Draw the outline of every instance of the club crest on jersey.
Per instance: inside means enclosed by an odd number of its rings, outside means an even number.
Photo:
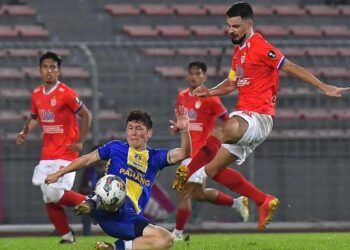
[[[196,120],[197,116],[197,112],[193,109],[189,109],[188,112],[189,119],[193,121],[194,120]]]
[[[269,58],[274,60],[278,58],[277,57],[276,53],[272,50],[270,50],[267,55]]]
[[[53,97],[50,102],[52,107],[56,106],[57,102],[57,101],[56,97]]]
[[[244,74],[244,72],[243,68],[238,65],[237,64],[236,70],[237,76],[240,78],[242,78]]]
[[[195,108],[198,109],[199,109],[201,105],[201,101],[199,100],[198,99],[195,103]]]
[[[246,57],[246,52],[244,52],[242,56],[241,54],[240,62],[241,60],[241,64],[244,64]]]

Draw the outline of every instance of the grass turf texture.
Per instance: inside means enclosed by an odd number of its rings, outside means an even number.
[[[259,234],[192,234],[189,242],[176,242],[172,248],[174,250],[181,250],[185,249],[192,250],[227,250],[231,249],[248,250],[311,250],[315,249],[320,250],[340,250],[349,249],[350,243],[350,233],[261,233]],[[83,250],[94,249],[94,243],[99,240],[103,240],[111,243],[115,240],[109,237],[101,236],[95,236],[89,237],[77,236],[77,242],[71,245],[59,245],[59,237],[8,237],[0,238],[0,249],[36,250],[59,249],[71,250],[76,249]]]

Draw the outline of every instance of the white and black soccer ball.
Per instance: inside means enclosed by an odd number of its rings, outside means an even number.
[[[123,180],[119,177],[115,175],[106,175],[99,179],[96,185],[95,192],[97,199],[97,208],[105,210],[111,212],[117,211],[124,203],[126,195],[126,186]]]

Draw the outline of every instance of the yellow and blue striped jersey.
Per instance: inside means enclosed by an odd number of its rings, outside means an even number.
[[[107,174],[112,174],[121,177],[126,184],[128,198],[130,199],[137,214],[142,213],[151,195],[151,190],[159,171],[170,164],[167,159],[168,149],[155,149],[148,147],[144,150],[137,150],[131,146],[127,142],[114,140],[98,148],[98,152],[100,159],[104,160],[109,162],[107,166]]]

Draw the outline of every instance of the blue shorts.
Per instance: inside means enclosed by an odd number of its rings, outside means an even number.
[[[143,235],[143,230],[150,222],[142,215],[136,214],[132,205],[128,198],[123,205],[118,211],[112,213],[107,211],[94,209],[91,213],[92,218],[94,218],[100,226],[105,233],[110,236],[124,240],[132,240]]]

